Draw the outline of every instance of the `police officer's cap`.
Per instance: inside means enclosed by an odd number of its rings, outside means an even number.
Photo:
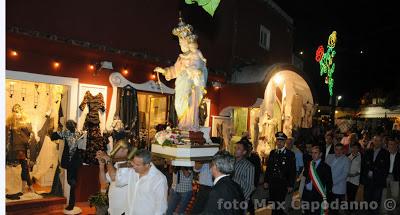
[[[276,139],[279,140],[286,140],[287,138],[286,134],[285,134],[282,132],[277,132],[275,135]]]

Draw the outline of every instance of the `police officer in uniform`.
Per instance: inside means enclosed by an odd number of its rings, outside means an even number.
[[[270,200],[275,202],[272,212],[272,214],[284,214],[284,208],[280,208],[279,206],[289,207],[284,205],[286,194],[293,192],[293,188],[295,183],[296,175],[296,171],[295,154],[291,151],[285,148],[285,143],[287,136],[282,132],[275,133],[277,149],[271,150],[268,160],[265,175],[264,187],[269,188]]]

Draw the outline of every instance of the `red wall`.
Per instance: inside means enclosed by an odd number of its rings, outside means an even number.
[[[6,2],[6,26],[9,28],[14,26],[64,37],[69,39],[82,40],[109,46],[118,49],[128,50],[146,53],[161,59],[175,61],[179,52],[179,46],[176,37],[171,34],[172,29],[177,25],[178,11],[182,11],[183,16],[188,23],[192,24],[199,37],[199,45],[204,55],[208,60],[208,66],[215,71],[220,71],[230,74],[235,58],[255,59],[271,64],[278,62],[289,62],[292,50],[292,32],[287,30],[291,27],[275,10],[269,7],[267,3],[257,0],[236,0],[222,1],[213,17],[209,16],[203,9],[196,5],[186,5],[183,0],[153,0],[149,1],[137,0],[122,0],[118,1],[96,0],[90,0],[80,1],[76,0],[62,1],[41,0],[40,2],[29,0],[14,0]],[[271,51],[266,51],[260,48],[258,44],[259,38],[259,27],[261,23],[271,30]]]
[[[188,23],[192,24],[199,35],[199,46],[208,60],[209,66],[217,68],[227,68],[226,63],[230,59],[232,27],[232,17],[228,8],[231,1],[222,1],[220,7],[228,9],[212,18],[197,6],[186,5],[183,0],[153,0],[149,1],[137,0],[122,0],[117,2],[102,0],[89,0],[81,1],[75,0],[54,2],[50,0],[44,0],[39,3],[35,1],[15,0],[7,2],[6,8],[7,12],[6,19],[7,27],[15,26],[79,40],[102,44],[118,49],[135,51],[150,54],[159,58],[173,61],[177,58],[179,51],[178,39],[172,35],[172,29],[178,25],[178,14],[181,9],[185,18]],[[211,31],[207,29],[211,26]]]
[[[89,65],[103,60],[107,60],[113,62],[114,70],[120,72],[123,68],[127,68],[129,72],[128,75],[124,75],[127,79],[135,83],[142,83],[148,81],[153,73],[153,69],[157,66],[153,63],[117,54],[112,54],[52,41],[25,36],[12,33],[6,33],[6,43],[7,55],[6,62],[6,69],[10,70],[57,76],[66,77],[78,78],[80,83],[92,84],[108,86],[107,99],[107,114],[111,101],[112,91],[112,87],[109,81],[109,76],[113,71],[103,70],[93,77],[93,71],[89,69]],[[206,96],[212,100],[211,113],[217,116],[219,93],[210,87]],[[223,82],[224,78],[214,74],[209,74],[209,82],[214,80]],[[172,88],[174,85],[174,81],[167,81],[161,76],[163,82]],[[53,67],[54,60],[60,63],[59,70]],[[19,56],[11,56],[11,50],[16,50]]]

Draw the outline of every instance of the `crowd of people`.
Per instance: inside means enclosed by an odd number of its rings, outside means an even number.
[[[100,164],[100,180],[102,184],[109,184],[109,213],[131,215],[146,214],[255,214],[257,208],[270,206],[273,214],[287,214],[295,210],[294,195],[299,196],[300,211],[304,214],[352,214],[358,211],[349,205],[355,202],[375,203],[375,207],[363,208],[367,214],[399,213],[398,207],[386,209],[381,206],[387,199],[394,200],[394,206],[399,203],[399,186],[400,170],[399,135],[377,130],[373,132],[364,131],[359,135],[349,132],[343,137],[339,137],[335,129],[331,129],[323,133],[322,142],[311,136],[307,138],[289,138],[282,132],[276,133],[276,149],[272,150],[264,163],[253,149],[251,141],[246,136],[236,143],[234,154],[221,150],[210,161],[196,162],[194,167],[174,167],[168,164],[167,171],[161,171],[153,164],[151,151],[143,149],[137,150],[129,162],[115,162],[105,153],[100,151],[96,154]],[[258,202],[254,197],[256,189],[268,190],[267,201]],[[124,148],[118,151],[114,158],[125,158],[133,149],[127,144]],[[344,203],[348,203],[346,208],[340,207]],[[335,201],[339,206],[331,207]],[[196,182],[199,189],[193,189]]]

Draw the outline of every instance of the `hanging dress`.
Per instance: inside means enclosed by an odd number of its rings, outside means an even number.
[[[100,120],[99,111],[105,112],[105,106],[104,99],[102,93],[98,93],[95,97],[88,91],[87,91],[79,107],[82,112],[86,107],[90,109],[86,116],[84,124],[83,129],[87,131],[87,141],[86,150],[83,156],[83,162],[89,164],[97,164],[97,159],[95,158],[97,150],[103,150],[104,152],[107,148],[107,139],[103,137],[100,128]]]

